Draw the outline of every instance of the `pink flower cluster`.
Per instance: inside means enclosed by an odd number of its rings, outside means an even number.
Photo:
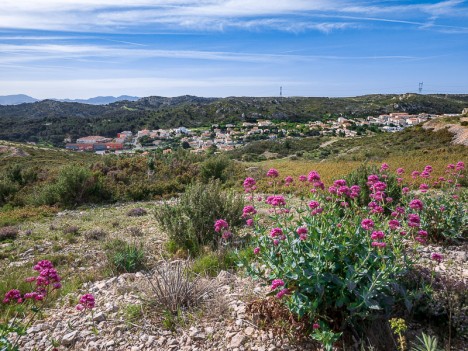
[[[251,177],[248,177],[244,180],[243,185],[244,189],[246,193],[256,190],[256,183],[255,179]]]
[[[80,311],[87,310],[87,309],[90,310],[94,308],[95,306],[95,299],[93,295],[91,294],[85,294],[80,298],[79,303],[76,307],[76,309]]]
[[[374,223],[372,219],[367,219],[369,218],[362,220],[361,223],[362,228],[366,230],[371,230],[373,229],[375,224]]]
[[[14,301],[21,303],[26,300],[41,301],[44,299],[51,290],[59,289],[62,287],[61,278],[51,262],[47,260],[41,260],[32,268],[40,273],[37,277],[29,277],[25,279],[25,281],[31,283],[35,282],[35,288],[33,292],[29,292],[22,295],[20,291],[16,289],[12,289],[6,293],[2,303],[8,303]]]
[[[279,195],[272,195],[274,196],[270,196],[266,199],[266,203],[271,205],[274,207],[278,207],[287,205],[286,204],[286,202],[283,196]]]
[[[243,210],[243,214],[242,217],[248,217],[257,213],[256,208],[255,210],[254,206],[248,205],[249,206],[245,206]]]
[[[226,220],[222,219],[219,219],[215,221],[214,228],[215,232],[221,232],[222,229],[228,229],[229,226]]]
[[[222,219],[219,219],[215,221],[214,228],[215,232],[221,232],[222,230],[222,238],[226,240],[230,238],[232,235],[232,233],[228,230],[229,228],[229,226],[226,220]]]
[[[267,177],[276,178],[279,176],[279,172],[276,169],[272,168],[270,169],[269,169],[267,173]]]

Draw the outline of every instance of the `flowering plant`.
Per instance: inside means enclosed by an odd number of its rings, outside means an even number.
[[[313,331],[311,335],[329,350],[341,331],[349,327],[355,327],[359,321],[373,318],[377,314],[389,314],[398,298],[407,298],[401,295],[403,278],[412,267],[413,263],[407,252],[409,246],[424,243],[428,238],[430,225],[427,221],[427,208],[431,207],[428,197],[433,196],[431,192],[418,195],[409,188],[392,197],[388,191],[393,191],[393,185],[389,186],[389,168],[386,164],[379,172],[367,176],[367,183],[359,185],[349,183],[344,179],[338,179],[327,189],[321,184],[315,187],[321,176],[315,171],[308,173],[312,183],[311,199],[287,200],[276,194],[267,197],[267,205],[270,209],[269,221],[260,221],[255,211],[251,211],[254,235],[255,259],[251,264],[244,262],[250,274],[271,286],[271,294],[284,301],[288,308],[299,317],[320,322],[320,328]],[[363,204],[361,195],[365,188],[370,202]],[[430,178],[432,167],[426,166],[424,177]],[[401,174],[404,170],[398,168],[397,173]],[[280,197],[282,201],[272,201]],[[404,187],[401,181],[399,186]]]
[[[49,297],[56,291],[62,287],[61,282],[61,278],[51,262],[47,260],[41,260],[32,268],[40,274],[27,278],[25,282],[29,282],[31,286],[31,292],[23,293],[17,289],[11,289],[6,293],[2,302],[11,306],[11,309],[6,311],[8,317],[13,310],[13,318],[7,319],[2,323],[0,323],[0,350],[5,351],[14,351],[19,350],[18,343],[20,336],[25,335],[28,327],[33,323],[38,314],[40,314]],[[14,305],[23,305],[23,310],[27,313],[20,313],[14,309]],[[12,342],[11,335],[17,334]]]

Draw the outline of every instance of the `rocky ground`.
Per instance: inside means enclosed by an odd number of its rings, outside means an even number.
[[[118,275],[105,273],[106,259],[103,240],[91,240],[84,234],[98,226],[106,233],[106,240],[117,238],[135,239],[129,233],[129,229],[136,226],[141,229],[141,236],[137,236],[150,250],[155,267],[159,265],[165,237],[159,231],[151,213],[158,208],[156,203],[140,203],[139,207],[145,208],[149,214],[137,217],[127,216],[135,204],[100,208],[83,211],[65,211],[40,223],[26,223],[21,226],[20,240],[1,246],[0,250],[8,250],[9,256],[0,261],[0,267],[4,271],[15,269],[29,270],[33,262],[45,258],[60,258],[63,266],[71,267],[67,274],[86,274],[86,279],[75,281],[76,287],[71,289],[45,310],[43,317],[33,323],[19,340],[21,350],[167,350],[201,351],[208,350],[258,351],[291,350],[320,350],[313,344],[300,344],[295,340],[274,332],[248,313],[249,302],[266,296],[268,289],[244,276],[242,271],[232,274],[222,270],[216,278],[204,278],[203,283],[213,287],[203,302],[197,307],[170,318],[156,305],[157,300],[149,287],[149,279],[155,279],[155,273],[127,273]],[[468,263],[467,244],[449,246],[421,246],[418,250],[418,259],[421,266],[433,268],[439,275],[456,279],[460,282],[468,283]],[[80,295],[92,293],[96,299],[96,306],[92,314],[78,311],[76,305]],[[79,225],[81,234],[69,237],[61,234],[62,229]],[[438,264],[429,258],[433,252],[440,252],[445,258]],[[67,278],[63,281],[66,289],[71,280]]]
[[[265,295],[265,289],[257,285],[252,280],[222,271],[215,280],[216,284],[213,297],[202,306],[198,315],[171,330],[155,323],[154,315],[143,313],[135,321],[128,316],[128,306],[140,306],[149,298],[144,288],[147,277],[141,273],[123,275],[85,285],[82,292],[91,292],[96,298],[96,307],[93,314],[80,312],[73,306],[59,307],[67,301],[67,297],[57,302],[58,307],[48,310],[46,318],[37,322],[27,330],[27,335],[20,339],[21,348],[25,350],[45,350],[49,349],[64,350],[129,350],[133,351],[144,350],[231,350],[235,351],[250,350],[255,351],[294,350],[303,350],[305,345],[293,345],[282,338],[274,335],[272,331],[259,330],[246,315],[246,300]]]

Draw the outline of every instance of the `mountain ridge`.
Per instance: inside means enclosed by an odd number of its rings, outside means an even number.
[[[213,124],[234,123],[264,119],[293,122],[307,122],[344,116],[355,118],[396,112],[441,114],[446,113],[461,113],[468,105],[468,94],[449,95],[445,94],[433,95],[410,94],[379,94],[340,98],[316,97],[242,97],[210,98],[187,95],[176,97],[149,96],[133,101],[119,101],[105,105],[94,105],[75,102],[61,102],[54,99],[16,105],[0,106],[0,121],[4,126],[0,131],[0,139],[16,141],[44,141],[51,142],[55,145],[62,145],[64,138],[69,137],[73,139],[87,135],[100,135],[112,137],[123,130],[155,129],[177,127],[199,127]]]

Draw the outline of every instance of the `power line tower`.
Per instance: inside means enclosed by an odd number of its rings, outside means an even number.
[[[423,89],[423,82],[420,82],[419,85],[419,94],[421,94]]]
[[[282,99],[282,86],[280,86],[280,99]]]

